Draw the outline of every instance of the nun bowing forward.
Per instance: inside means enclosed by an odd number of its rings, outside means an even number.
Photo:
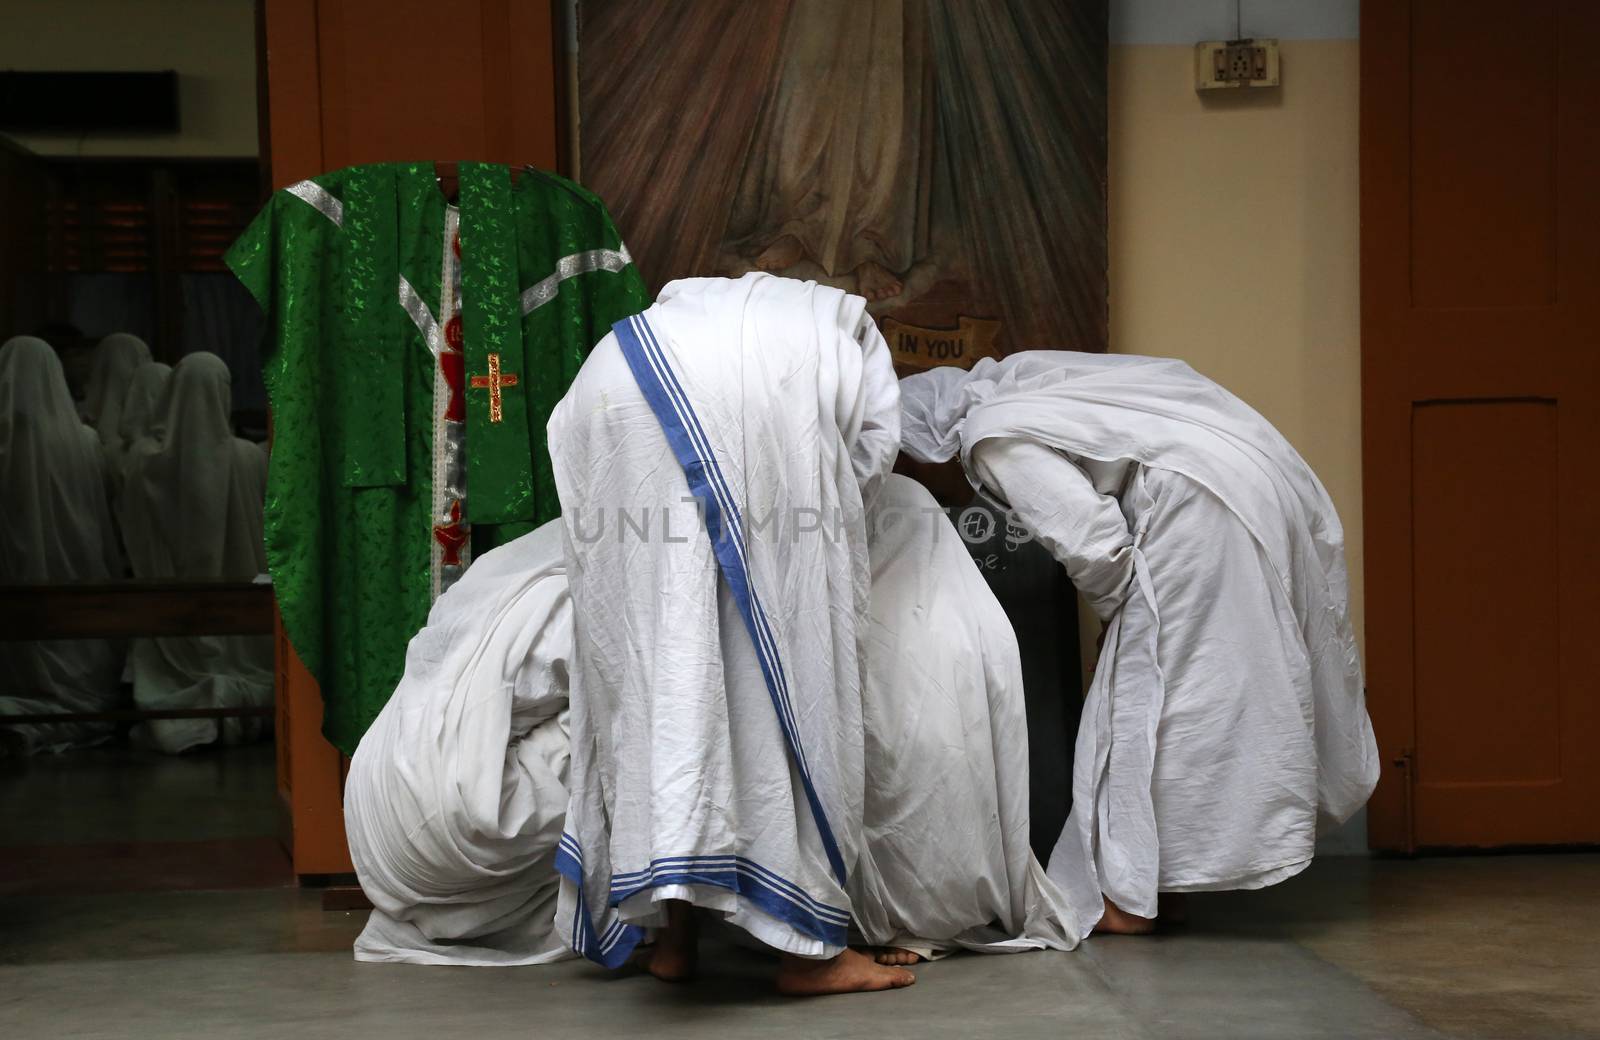
[[[596,347],[549,421],[549,440],[561,505],[575,626],[572,701],[571,804],[556,863],[563,876],[558,924],[577,951],[609,967],[621,964],[650,928],[661,929],[648,968],[665,979],[686,976],[694,958],[691,907],[716,914],[783,955],[779,988],[795,994],[883,989],[911,984],[912,975],[846,949],[852,909],[846,887],[863,829],[862,655],[870,582],[863,506],[891,467],[898,444],[897,389],[886,344],[859,299],[827,287],[754,273],[738,280],[692,279],[671,283],[645,313],[622,322]]]
[[[1319,827],[1340,823],[1365,803],[1377,780],[1378,764],[1350,617],[1341,525],[1325,489],[1289,443],[1251,407],[1177,360],[1040,351],[980,362],[971,372],[940,368],[902,381],[904,451],[919,460],[938,463],[959,455],[973,484],[1003,504],[1050,550],[1106,625],[1102,653],[1083,711],[1075,752],[1072,812],[1048,866],[1074,906],[1104,896],[1101,930],[1138,932],[1153,927],[1158,893],[1263,887],[1290,877],[1310,864]]]

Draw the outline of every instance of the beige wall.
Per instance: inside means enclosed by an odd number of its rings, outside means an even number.
[[[1281,91],[1253,92],[1202,100],[1193,87],[1192,48],[1182,45],[1118,45],[1111,49],[1109,94],[1110,320],[1113,351],[1180,357],[1245,399],[1284,432],[1324,481],[1345,522],[1355,621],[1361,633],[1362,577],[1358,255],[1358,44],[1356,40],[1283,40]]]
[[[135,157],[174,156],[239,157],[257,155],[256,58],[253,0],[5,0],[0,27],[0,68],[24,71],[151,71],[174,69],[179,73],[180,133],[130,136],[62,134],[13,134],[14,139],[37,154]]]

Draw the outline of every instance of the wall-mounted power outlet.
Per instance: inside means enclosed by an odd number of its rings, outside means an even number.
[[[1195,44],[1195,67],[1196,87],[1199,91],[1253,87],[1274,87],[1280,84],[1279,52],[1277,39],[1244,39],[1229,41],[1208,41]]]

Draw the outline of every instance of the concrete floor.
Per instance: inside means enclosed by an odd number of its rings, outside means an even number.
[[[1600,1036],[1600,856],[1590,854],[1398,860],[1324,857],[1306,874],[1267,891],[1194,896],[1190,926],[1151,938],[1094,938],[1074,953],[955,958],[919,968],[919,985],[899,993],[795,1002],[771,994],[770,961],[711,942],[702,982],[669,988],[638,974],[612,975],[578,962],[543,968],[480,970],[357,965],[348,953],[365,913],[324,913],[317,892],[294,889],[274,835],[279,824],[270,744],[170,758],[118,747],[0,764],[0,1040],[65,1036],[161,1038],[316,1037],[535,1037],[568,1034],[761,1037],[1256,1038],[1546,1040]]]
[[[22,759],[0,759],[0,849],[19,846],[132,842],[194,842],[274,837],[280,827],[274,744],[265,742],[242,746],[209,748],[174,757],[118,744]]]
[[[0,760],[0,896],[21,895],[255,888],[291,884],[291,867],[279,839],[282,811],[276,791],[274,748],[269,742],[240,747],[212,748],[174,757],[114,744],[65,754]]]
[[[364,914],[322,912],[315,893],[286,888],[246,891],[0,896],[0,1037],[313,1038],[464,1036],[480,1040],[568,1035],[689,1037],[1140,1038],[1382,1038],[1460,1038],[1506,1040],[1600,1037],[1600,855],[1559,855],[1392,861],[1332,857],[1272,891],[1195,897],[1189,927],[1153,938],[1094,938],[1074,953],[959,957],[919,968],[919,985],[902,992],[808,1001],[787,1001],[770,993],[768,961],[717,943],[709,952],[703,981],[671,988],[639,974],[609,974],[581,963],[522,969],[451,969],[355,964],[348,951]]]

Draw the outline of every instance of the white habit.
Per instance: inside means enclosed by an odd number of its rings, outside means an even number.
[[[572,682],[572,800],[556,864],[564,877],[558,921],[573,948],[608,967],[621,963],[649,927],[664,921],[663,900],[681,899],[715,912],[775,949],[803,956],[830,957],[846,946],[850,914],[846,874],[859,849],[862,810],[861,657],[870,581],[862,504],[892,464],[898,445],[897,389],[887,348],[859,298],[812,283],[752,274],[738,280],[692,279],[670,283],[652,308],[618,325],[595,349],[549,420],[549,442],[562,506],[576,629]]]
[[[125,474],[129,457],[135,447],[154,436],[156,426],[164,414],[164,404],[172,367],[160,362],[145,362],[134,371],[122,403],[119,427],[120,455],[111,457],[112,475],[120,492],[121,482]]]
[[[0,500],[6,513],[0,527],[0,584],[106,583],[120,578],[120,562],[108,505],[106,464],[94,431],[80,422],[55,351],[41,339],[19,336],[0,346]],[[120,656],[105,640],[0,641],[0,715],[99,712],[116,707]],[[108,738],[113,728],[106,722],[0,726],[0,741],[23,751],[59,750]]]
[[[139,337],[126,333],[113,333],[100,340],[93,352],[83,408],[83,419],[94,428],[114,461],[118,460],[127,446],[121,441],[121,415],[124,399],[135,371],[142,365],[151,361],[151,353],[147,344]]]
[[[345,823],[358,879],[375,908],[355,946],[357,960],[441,964],[500,965],[540,963],[573,955],[554,927],[558,879],[553,861],[567,811],[567,692],[573,628],[558,520],[482,556],[434,603],[427,625],[409,644],[403,680],[357,747],[345,785]]]
[[[961,456],[973,483],[1010,507],[1062,564],[1107,626],[1102,656],[1084,706],[1075,753],[1073,811],[1048,867],[1076,907],[1101,892],[1127,912],[1153,918],[1157,892],[1262,887],[1296,874],[1311,861],[1319,822],[1340,823],[1364,803],[1376,782],[1378,763],[1348,609],[1342,528],[1324,488],[1288,442],[1249,406],[1177,360],[1039,351],[982,361],[970,372],[941,368],[903,381],[904,451],[927,462]]]
[[[356,750],[345,786],[345,824],[361,886],[376,907],[354,949],[357,960],[484,966],[541,963],[573,954],[554,924],[558,883],[554,860],[567,809],[568,724],[566,706],[573,629],[559,520],[480,558],[434,606],[427,626],[409,645],[404,679]],[[1016,644],[1004,614],[931,495],[909,478],[891,475],[885,480],[868,524],[873,573],[863,705],[865,767],[864,846],[848,882],[856,926],[867,943],[911,948],[928,956],[962,946],[990,952],[1071,947],[1091,928],[1099,907],[1069,908],[1028,848],[1026,721]]]
[[[1031,852],[1027,723],[1020,656],[1010,623],[951,523],[928,490],[907,476],[890,475],[869,513],[872,585],[863,714],[865,737],[865,794],[862,851],[849,885],[858,927],[868,944],[912,949],[926,957],[957,947],[997,953],[1042,948],[1072,949],[1099,917],[1100,901],[1072,907]]]
[[[153,433],[129,450],[119,508],[122,533],[136,578],[196,581],[249,581],[265,570],[262,520],[267,464],[258,445],[232,435],[230,375],[225,363],[213,354],[197,352],[184,357],[172,371],[162,413]],[[273,667],[271,636],[197,636],[136,639],[130,651],[136,705],[145,710],[266,706],[272,703]],[[261,719],[161,719],[141,724],[141,732],[158,748],[171,754],[211,742],[237,743],[259,737],[267,728]]]

